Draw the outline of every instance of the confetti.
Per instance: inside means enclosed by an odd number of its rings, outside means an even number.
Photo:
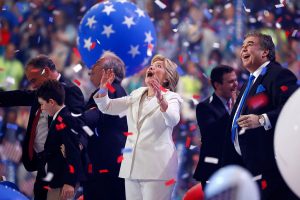
[[[72,174],[76,173],[75,172],[74,166],[73,165],[69,165],[69,172]]]
[[[82,115],[81,113],[77,114],[71,112],[71,116],[76,117],[78,117]]]
[[[91,45],[90,49],[94,49],[96,45],[96,43],[94,41]]]
[[[99,170],[99,173],[108,173],[110,171],[106,169],[101,169],[103,170]]]
[[[131,132],[125,132],[123,133],[126,137],[132,135],[134,134]]]
[[[294,30],[292,34],[292,37],[296,37],[298,30]]]
[[[261,182],[261,186],[262,190],[265,190],[267,188],[267,184],[266,180],[263,179]]]
[[[123,155],[120,155],[117,159],[117,163],[121,163],[122,162],[124,158],[123,159]]]
[[[176,182],[175,179],[171,179],[165,182],[166,187],[167,186],[170,186],[174,184]]]
[[[288,89],[288,87],[284,85],[280,87],[280,88],[282,92],[286,92]]]
[[[164,3],[159,0],[155,0],[155,4],[159,6],[161,9],[165,9],[167,7]]]
[[[73,53],[80,59],[81,59],[81,57],[80,53],[78,49],[74,47],[73,49]]]
[[[214,44],[213,42],[213,48],[218,48],[216,49],[220,48],[220,43],[215,42]]]
[[[45,178],[43,178],[44,181],[49,182],[53,179],[54,174],[52,172],[48,172]]]
[[[108,83],[107,82],[106,87],[109,91],[109,92],[114,93],[115,92],[115,88],[110,84]]]
[[[41,73],[41,75],[45,74],[45,69],[43,69]]]
[[[183,62],[183,57],[184,56],[180,55],[178,56],[178,60],[180,64],[183,64],[184,60]]]
[[[62,130],[67,126],[63,123],[59,124],[56,124],[56,130],[58,131]]]
[[[282,4],[276,4],[275,7],[278,8],[284,7],[284,4],[280,3]]]
[[[132,148],[123,148],[121,152],[122,154],[127,153],[131,153],[132,152]]]
[[[245,12],[250,13],[251,11],[251,9],[247,8],[243,2],[243,5]]]
[[[78,79],[74,79],[73,82],[79,86],[81,85],[81,83]]]
[[[61,122],[63,121],[63,118],[60,116],[58,116],[57,119],[60,123]]]
[[[191,137],[189,135],[186,139],[186,145],[185,143],[186,148],[189,148],[191,143]]]
[[[42,187],[46,190],[50,190],[49,191],[52,189],[48,186],[44,186]]]
[[[78,73],[81,69],[82,71],[82,67],[83,68],[81,64],[77,64],[71,69],[73,69],[75,73]]]
[[[199,100],[200,100],[200,95],[196,94],[194,94],[193,97],[194,99]]]
[[[48,20],[50,23],[53,23],[53,17],[49,17]]]
[[[193,124],[189,126],[189,129],[191,132],[196,130],[197,128],[198,127],[194,124]]]
[[[218,158],[212,157],[208,157],[208,156],[204,158],[204,161],[205,163],[218,164],[219,160]]]
[[[94,134],[92,130],[87,126],[83,126],[82,129],[88,134],[86,135],[92,136]]]
[[[167,89],[162,86],[160,86],[160,90],[163,92],[167,92]]]
[[[93,170],[92,169],[92,164],[90,162],[88,165],[88,173],[91,174]]]
[[[251,110],[255,110],[259,108],[265,107],[269,103],[269,99],[267,95],[263,93],[256,95],[252,97],[247,100],[247,105]]]
[[[152,55],[153,50],[153,46],[150,42],[148,45],[147,52],[147,56],[151,57]]]

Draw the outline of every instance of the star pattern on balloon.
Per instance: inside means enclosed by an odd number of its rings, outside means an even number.
[[[77,43],[80,54],[83,61],[88,68],[92,67],[93,65],[99,58],[103,52],[108,50],[114,53],[124,61],[126,69],[126,76],[130,76],[137,72],[148,65],[156,49],[156,32],[152,21],[145,11],[137,7],[134,3],[124,0],[120,0],[118,1],[106,1],[95,5],[87,11],[81,21],[79,26]]]

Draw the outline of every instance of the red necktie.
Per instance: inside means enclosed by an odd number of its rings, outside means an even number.
[[[35,117],[33,121],[30,134],[29,149],[29,157],[31,161],[33,157],[33,150],[34,150],[33,148],[34,142],[36,135],[36,130],[40,116],[41,112],[41,110],[39,107],[36,113]]]

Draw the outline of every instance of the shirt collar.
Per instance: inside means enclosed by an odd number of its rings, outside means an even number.
[[[259,68],[252,73],[252,75],[254,75],[256,79],[259,75],[260,75],[262,71],[270,62],[271,61],[266,61],[266,62],[262,64]]]
[[[53,121],[54,121],[59,113],[65,106],[64,104],[53,116]]]

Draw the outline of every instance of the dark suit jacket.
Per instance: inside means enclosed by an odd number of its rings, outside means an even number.
[[[120,167],[120,163],[117,163],[117,158],[122,154],[121,150],[125,145],[126,137],[123,133],[128,131],[126,117],[122,117],[103,114],[101,111],[99,111],[93,99],[94,94],[99,90],[96,90],[91,96],[86,106],[85,117],[87,125],[94,131],[94,135],[88,138],[88,153],[92,166],[92,173],[88,173],[88,179],[92,179],[102,175],[104,175],[99,173],[99,170],[104,169],[109,170],[109,173],[118,176]],[[116,81],[111,85],[117,90],[113,93],[108,92],[109,98],[118,98],[127,95],[123,87]]]
[[[237,154],[231,141],[231,126],[235,112],[246,87],[246,83],[242,88],[232,112],[230,120],[230,127],[227,132],[226,142],[224,150],[224,164],[234,164],[238,157],[242,158],[242,161],[246,168],[251,172],[253,176],[262,175],[262,179],[266,180],[268,184],[268,188],[272,189],[272,183],[274,180],[274,185],[282,186],[282,181],[275,161],[274,150],[274,130],[278,117],[283,106],[288,99],[297,88],[297,80],[293,73],[286,69],[282,68],[280,64],[275,62],[270,62],[267,66],[266,73],[259,76],[252,86],[247,97],[246,101],[258,95],[264,94],[267,98],[269,102],[265,105],[252,110],[246,103],[241,112],[242,115],[254,114],[258,115],[266,113],[271,122],[272,128],[267,131],[262,127],[246,130],[244,134],[238,136],[238,138],[242,156],[241,157]],[[265,88],[264,92],[256,93],[258,86]],[[283,89],[287,87],[287,90]]]
[[[77,129],[74,130],[74,124],[77,124],[77,118],[73,117],[67,107],[64,107],[58,114],[56,118],[51,123],[46,142],[45,143],[45,161],[47,164],[47,172],[52,172],[54,176],[52,180],[48,183],[51,188],[61,188],[64,184],[68,184],[74,187],[79,181],[79,176],[82,172],[82,167],[80,157],[80,152],[79,145],[80,141],[80,136]]]
[[[17,90],[11,91],[0,92],[0,107],[21,106],[31,106],[30,114],[26,134],[23,142],[22,149],[23,152],[22,157],[22,161],[27,171],[36,171],[38,168],[38,160],[37,155],[35,152],[31,161],[29,158],[29,154],[28,149],[31,133],[32,124],[36,113],[40,105],[39,105],[36,93],[36,91],[24,90]],[[65,100],[65,105],[69,107],[70,111],[76,113],[80,113],[83,111],[84,101],[83,95],[80,89],[70,81],[66,79],[63,76],[58,80],[64,85],[66,97]]]
[[[220,168],[221,159],[222,155],[222,149],[224,141],[226,134],[226,128],[228,124],[229,120],[229,114],[219,97],[214,94],[211,97],[202,102],[197,105],[196,110],[196,114],[198,125],[200,129],[201,139],[202,144],[201,144],[199,161],[194,174],[194,178],[199,181],[205,185],[206,182],[213,173]],[[212,157],[218,159],[218,163],[214,164],[205,162],[205,157]]]

